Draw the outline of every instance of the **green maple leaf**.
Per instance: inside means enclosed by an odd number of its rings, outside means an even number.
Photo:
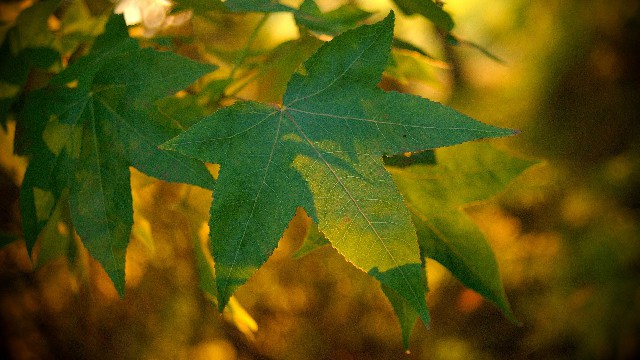
[[[345,32],[324,45],[290,78],[281,106],[246,101],[221,109],[162,146],[221,166],[210,213],[211,249],[215,262],[219,305],[221,310],[233,292],[247,280],[271,255],[298,206],[302,206],[331,243],[348,261],[376,278],[394,294],[406,300],[412,309],[427,323],[429,319],[425,298],[427,288],[416,234],[410,214],[383,163],[382,155],[446,146],[479,138],[511,135],[512,131],[485,125],[442,105],[416,96],[383,91],[376,86],[387,63],[393,34],[394,18],[392,12],[384,21]]]
[[[90,254],[102,264],[120,294],[124,293],[124,277],[125,254],[133,222],[133,216],[129,166],[133,166],[144,173],[164,180],[189,183],[208,188],[213,188],[213,179],[202,163],[179,154],[160,151],[157,146],[181,131],[176,122],[160,113],[154,102],[187,86],[203,75],[215,69],[214,66],[198,63],[171,53],[139,48],[137,41],[129,37],[123,16],[114,15],[110,18],[102,35],[97,38],[90,53],[53,78],[48,87],[31,93],[21,115],[27,129],[24,138],[32,156],[21,190],[21,208],[26,241],[30,251],[64,189],[68,188],[70,211],[73,224]]]

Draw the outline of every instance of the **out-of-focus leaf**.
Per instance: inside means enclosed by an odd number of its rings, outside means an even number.
[[[60,29],[56,32],[58,40],[59,48],[60,53],[65,55],[74,52],[80,44],[91,41],[95,38],[100,35],[108,18],[108,14],[94,16],[89,9],[85,1],[72,1],[65,3],[64,11],[60,20]]]
[[[434,74],[434,65],[433,61],[417,53],[412,53],[405,51],[397,50],[393,49],[391,53],[390,63],[385,70],[385,74],[400,82],[398,83],[405,84],[419,82],[430,84],[434,86],[440,86],[440,82],[436,78]]]
[[[439,262],[452,272],[464,285],[476,291],[497,305],[509,319],[516,321],[506,298],[493,252],[474,222],[462,210],[464,205],[486,199],[503,190],[508,183],[534,163],[511,156],[496,150],[488,144],[476,143],[436,150],[437,165],[417,165],[401,168],[388,166],[388,168],[412,213],[413,220],[417,230],[419,242],[426,256]]]
[[[53,33],[49,30],[47,21],[50,16],[60,4],[60,0],[47,0],[38,2],[22,11],[16,20],[15,26],[6,36],[5,41],[10,41],[12,53],[17,54],[22,50],[29,48],[50,47],[55,39]]]
[[[308,35],[303,35],[298,39],[285,42],[281,44],[272,51],[267,60],[265,66],[261,67],[258,74],[254,79],[262,91],[260,93],[260,100],[265,102],[278,103],[282,98],[285,92],[288,80],[302,62],[310,57],[323,43],[323,42],[312,36]]]
[[[74,226],[90,254],[102,264],[120,294],[124,293],[124,260],[133,221],[129,166],[133,166],[146,174],[165,180],[189,183],[211,189],[214,182],[204,164],[180,155],[161,151],[157,146],[181,130],[172,121],[158,111],[153,102],[187,86],[201,76],[213,70],[214,66],[198,63],[171,53],[140,49],[136,41],[130,38],[123,17],[115,14],[107,23],[104,34],[97,38],[90,53],[53,78],[47,88],[34,92],[28,97],[23,116],[36,134],[24,135],[34,140],[33,157],[21,188],[21,209],[26,220],[25,236],[30,249],[52,210],[39,211],[43,205],[52,208],[40,194],[50,192],[56,200],[61,187],[68,187],[71,218]],[[43,136],[37,136],[41,128]]]
[[[294,14],[295,19],[297,24],[305,27],[313,32],[321,34],[336,35],[354,27],[360,22],[371,16],[372,14],[363,10],[352,4],[347,4],[328,12],[322,13],[314,0],[305,0]]]
[[[449,32],[453,29],[454,23],[450,15],[432,0],[393,0],[400,9],[403,12],[408,15],[419,14],[429,20],[442,30]]]
[[[221,166],[212,204],[210,221],[212,254],[215,260],[219,306],[221,310],[235,290],[247,281],[272,253],[298,206],[302,206],[337,250],[349,261],[390,288],[407,301],[426,323],[430,320],[425,299],[426,281],[416,236],[409,213],[382,162],[383,155],[447,146],[479,138],[512,135],[513,131],[483,124],[442,105],[416,96],[383,91],[376,86],[387,63],[393,34],[394,17],[391,13],[384,21],[345,32],[324,45],[290,78],[281,107],[246,101],[221,109],[162,146]]]

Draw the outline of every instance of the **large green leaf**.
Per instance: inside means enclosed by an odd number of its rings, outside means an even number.
[[[446,267],[466,286],[476,291],[497,305],[509,319],[516,321],[505,295],[494,254],[479,229],[463,210],[464,205],[486,199],[503,190],[512,180],[534,163],[504,154],[487,144],[474,143],[436,150],[437,164],[422,164],[400,168],[388,166],[388,169],[407,203],[417,230],[419,242],[427,257],[434,259]]]
[[[24,136],[31,142],[30,146],[32,157],[21,191],[21,205],[28,248],[32,247],[37,236],[46,222],[62,189],[69,187],[69,202],[72,221],[90,254],[101,263],[113,281],[120,294],[124,292],[124,260],[133,220],[129,167],[133,166],[147,174],[164,180],[189,183],[208,188],[213,188],[213,179],[202,163],[178,154],[161,151],[156,147],[181,131],[176,122],[159,112],[153,102],[187,86],[201,76],[213,70],[214,66],[198,63],[171,53],[139,48],[137,42],[129,36],[123,17],[114,14],[107,23],[104,34],[97,38],[90,53],[53,78],[48,87],[30,94],[22,116],[28,130]]]
[[[378,280],[408,302],[426,323],[429,317],[425,299],[426,285],[416,234],[408,211],[389,174],[383,166],[382,155],[447,146],[479,138],[506,136],[514,132],[480,123],[440,104],[416,96],[382,91],[376,86],[387,63],[393,32],[394,17],[391,13],[384,21],[345,32],[324,45],[291,77],[281,106],[246,101],[221,109],[162,146],[221,166],[212,204],[210,223],[212,253],[215,259],[219,304],[221,310],[233,292],[248,280],[272,253],[298,206],[302,206],[337,250],[349,261]]]

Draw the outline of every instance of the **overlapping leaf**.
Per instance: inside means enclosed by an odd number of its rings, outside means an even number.
[[[149,175],[165,180],[189,183],[212,189],[213,181],[204,164],[178,154],[160,151],[157,146],[178,133],[180,129],[176,122],[160,113],[153,102],[185,87],[216,67],[198,63],[171,53],[139,48],[137,42],[129,36],[123,17],[115,15],[110,18],[103,34],[97,38],[89,55],[82,58],[52,79],[48,87],[31,93],[21,115],[26,127],[22,140],[32,156],[21,190],[21,207],[26,240],[30,250],[49,217],[63,190],[68,188],[71,217],[75,228],[92,256],[101,263],[122,295],[124,291],[124,259],[133,221],[129,166],[133,166]]]
[[[177,151],[221,166],[212,204],[210,221],[212,254],[215,260],[219,305],[223,308],[232,293],[250,277],[270,256],[298,206],[303,207],[337,250],[349,261],[381,282],[393,295],[401,297],[427,323],[429,318],[425,300],[426,284],[417,238],[409,213],[389,174],[383,166],[382,155],[447,146],[479,138],[509,135],[513,132],[480,123],[440,104],[416,96],[383,91],[376,87],[386,66],[393,34],[393,13],[383,21],[346,32],[320,48],[290,79],[281,107],[246,101],[222,109],[201,121],[179,136],[164,144],[163,148]]]
[[[436,150],[438,165],[416,165],[402,168],[392,167],[388,168],[412,213],[413,220],[416,227],[421,248],[423,248],[426,256],[439,262],[452,272],[464,285],[476,291],[497,305],[507,317],[515,321],[504,292],[494,254],[482,234],[472,220],[462,210],[464,205],[486,199],[503,190],[512,180],[533,163],[506,154],[496,150],[487,144],[474,144]]]
[[[503,190],[512,180],[533,163],[506,154],[496,150],[487,144],[467,144],[449,148],[437,149],[438,164],[417,164],[410,166],[391,166],[387,167],[409,207],[417,231],[419,244],[424,256],[438,261],[448,269],[467,287],[474,290],[498,306],[509,320],[517,321],[510,307],[504,291],[495,257],[490,247],[475,224],[463,211],[464,205],[486,199]],[[411,328],[418,315],[408,313],[406,317],[400,317],[406,346]],[[407,307],[402,299],[396,299],[397,307]]]

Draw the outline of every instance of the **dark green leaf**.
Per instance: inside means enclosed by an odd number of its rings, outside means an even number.
[[[21,93],[27,81],[29,72],[32,67],[47,68],[53,65],[59,58],[58,52],[51,47],[55,39],[53,33],[47,28],[47,20],[57,7],[60,1],[54,0],[39,2],[22,11],[19,15],[14,26],[8,31],[0,48],[0,125],[5,126],[9,112],[17,97]]]
[[[307,59],[324,43],[313,36],[303,35],[298,39],[285,42],[276,47],[270,54],[266,62],[265,66],[261,67],[259,74],[255,77],[255,81],[261,89],[260,94],[261,101],[275,103],[280,102],[286,90],[287,82],[291,76],[304,60]]]
[[[96,39],[90,54],[82,58],[51,80],[49,87],[30,95],[26,105],[25,122],[42,131],[44,142],[38,144],[38,136],[32,136],[37,145],[21,191],[21,208],[29,226],[28,244],[30,248],[47,220],[52,208],[49,200],[58,198],[59,187],[68,187],[71,218],[77,231],[91,255],[103,265],[121,295],[124,291],[124,259],[133,221],[129,166],[133,166],[147,174],[164,180],[190,183],[211,189],[214,181],[203,164],[175,153],[163,152],[156,147],[180,131],[175,121],[160,113],[153,102],[185,87],[216,67],[195,62],[171,53],[139,48],[136,41],[130,38],[122,16],[114,15],[106,25],[105,33]]]
[[[239,102],[216,112],[162,146],[221,166],[212,204],[210,224],[212,253],[215,259],[219,304],[222,309],[232,293],[252,275],[272,253],[298,206],[302,206],[337,250],[350,262],[376,278],[406,300],[426,323],[429,319],[425,298],[426,286],[417,239],[408,211],[389,174],[384,169],[382,155],[441,147],[484,137],[507,136],[514,132],[480,123],[440,104],[415,96],[383,91],[376,87],[387,63],[393,32],[393,14],[383,21],[345,32],[320,48],[290,79],[281,107],[251,102]]]

